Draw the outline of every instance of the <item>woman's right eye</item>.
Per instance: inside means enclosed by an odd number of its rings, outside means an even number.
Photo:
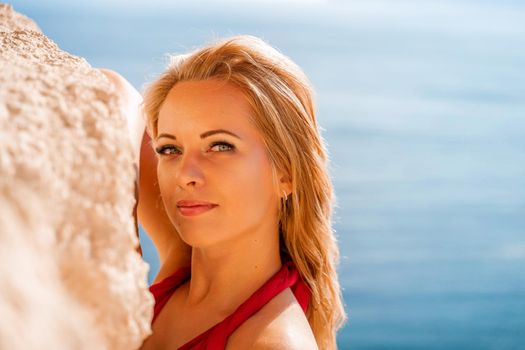
[[[160,146],[155,149],[156,153],[162,156],[163,155],[167,155],[176,154],[180,151],[175,147],[170,145],[163,145],[165,146]]]

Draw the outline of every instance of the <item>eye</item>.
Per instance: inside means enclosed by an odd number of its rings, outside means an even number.
[[[218,142],[214,142],[210,145],[212,150],[214,147],[216,151],[220,152],[224,152],[233,150],[235,147],[229,143],[228,143],[224,141],[216,141]]]
[[[171,145],[162,145],[164,146],[160,146],[155,149],[156,153],[162,156],[164,155],[168,155],[180,153],[180,151],[175,147]]]

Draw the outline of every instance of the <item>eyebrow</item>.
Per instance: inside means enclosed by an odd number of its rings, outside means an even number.
[[[230,135],[239,139],[241,139],[238,135],[228,130],[224,129],[213,129],[215,130],[210,130],[205,132],[200,135],[200,138],[203,139],[212,135],[222,133]],[[157,140],[163,137],[165,138],[169,138],[175,140],[177,139],[174,135],[166,133],[162,133],[157,136],[156,140]]]

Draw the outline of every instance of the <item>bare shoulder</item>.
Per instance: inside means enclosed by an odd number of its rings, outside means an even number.
[[[247,349],[262,350],[318,350],[314,336],[305,314],[296,299],[291,290],[288,288],[275,297],[252,317],[244,322],[229,338],[227,346],[227,350]]]

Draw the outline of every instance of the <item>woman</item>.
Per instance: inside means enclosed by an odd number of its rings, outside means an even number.
[[[158,251],[161,268],[150,289],[156,297],[155,315],[152,324],[153,332],[140,349],[336,349],[336,330],[346,321],[336,271],[338,249],[331,225],[333,191],[327,170],[327,154],[316,123],[311,87],[303,72],[289,59],[261,40],[251,36],[237,36],[199,49],[187,55],[175,56],[167,70],[145,90],[144,99],[147,133],[143,140],[140,158],[140,189],[137,218],[153,241]]]

